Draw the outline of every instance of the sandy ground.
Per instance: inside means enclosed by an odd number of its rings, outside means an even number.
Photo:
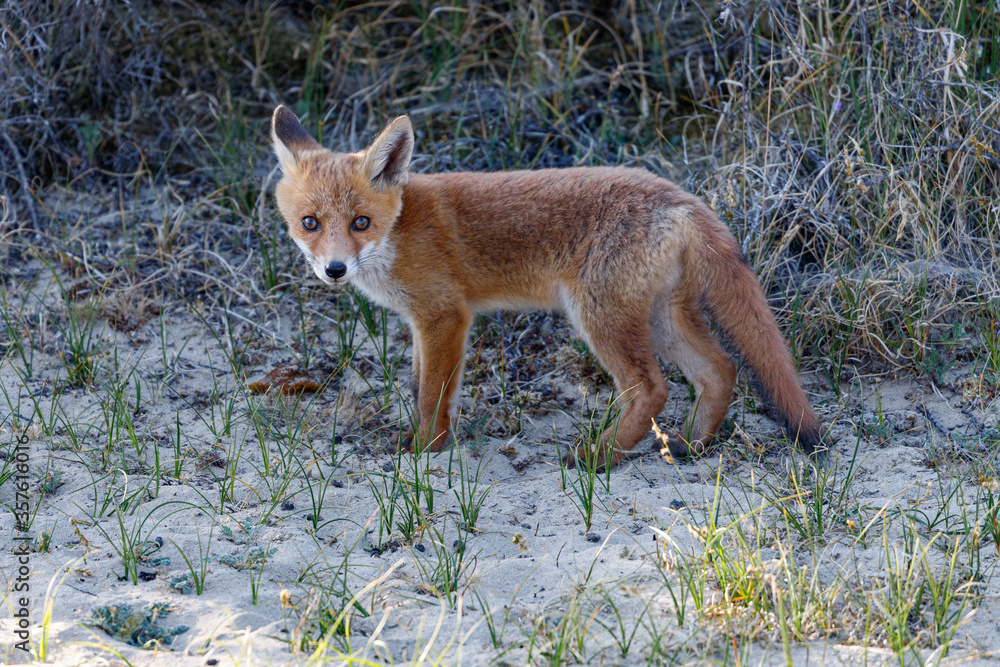
[[[132,402],[140,386],[140,408],[133,414],[140,454],[126,434],[110,448],[110,461],[100,461],[108,439],[102,401],[107,401],[109,374],[92,387],[55,387],[50,379],[63,375],[55,331],[42,332],[33,377],[22,382],[10,361],[0,365],[0,381],[9,398],[0,407],[3,441],[28,436],[33,536],[51,532],[51,549],[30,554],[31,642],[37,652],[49,611],[47,661],[57,664],[287,664],[307,662],[316,646],[296,651],[320,608],[343,609],[332,590],[359,594],[350,623],[350,645],[332,643],[327,657],[353,652],[379,662],[440,662],[444,664],[629,664],[722,661],[732,664],[886,664],[899,661],[884,643],[818,633],[784,653],[777,629],[722,609],[700,616],[691,610],[679,628],[676,605],[664,586],[664,561],[700,549],[689,526],[704,527],[716,513],[730,521],[773,500],[803,459],[789,451],[772,421],[753,412],[754,400],[740,391],[731,411],[736,427],[728,444],[711,449],[703,460],[666,462],[651,437],[639,445],[645,453],[611,472],[609,491],[598,480],[591,527],[586,527],[578,497],[562,483],[578,473],[560,469],[558,453],[574,440],[585,406],[607,398],[608,387],[573,347],[561,318],[504,319],[536,365],[520,369],[535,395],[522,395],[521,432],[512,429],[511,401],[498,400],[497,346],[470,344],[459,445],[437,455],[397,458],[389,443],[401,401],[396,393],[384,395],[376,344],[365,342],[351,370],[312,400],[291,451],[280,436],[297,423],[293,398],[249,396],[243,383],[294,359],[277,341],[293,338],[293,307],[238,304],[233,309],[267,333],[251,351],[246,379],[235,375],[227,364],[223,329],[213,315],[213,335],[188,303],[166,304],[161,314],[127,334],[99,324],[104,351],[116,349],[120,367],[136,368],[124,391]],[[964,390],[977,369],[968,363],[953,365],[939,385],[912,375],[852,379],[839,399],[818,374],[802,375],[835,446],[829,467],[841,478],[854,471],[846,492],[862,525],[901,508],[955,517],[962,502],[974,513],[977,494],[968,461],[997,454],[962,453],[979,431],[997,430],[997,399]],[[887,558],[882,529],[874,528],[864,546],[841,524],[809,544],[780,530],[780,513],[758,510],[821,580],[849,579],[861,587],[886,574]],[[968,608],[947,653],[922,647],[905,662],[995,664],[1000,653],[1000,590],[994,576],[998,551],[984,540],[979,552],[985,576],[977,608]],[[140,650],[82,622],[96,605],[143,605],[156,601],[170,605],[162,626],[189,626],[158,651]],[[424,479],[434,490],[429,526],[412,541],[379,539],[379,502],[394,498],[390,485],[397,465],[405,479]],[[124,532],[163,545],[139,565],[140,581],[134,586],[107,536],[117,539]],[[458,490],[464,465],[486,496],[474,531],[463,529]],[[14,513],[0,513],[0,575],[5,592],[15,584]],[[203,595],[179,593],[169,583],[188,570],[181,553],[198,562],[199,549],[211,553]],[[15,664],[30,662],[30,655],[14,649],[14,598],[8,593],[0,620],[0,659]],[[435,569],[460,553],[463,560],[456,593],[441,598]],[[662,422],[675,425],[687,409],[687,389],[671,371],[671,395]],[[406,333],[390,318],[390,357],[406,345]],[[325,350],[337,347],[335,327],[324,326],[315,344]],[[262,440],[249,417],[251,406],[271,420]],[[179,480],[172,475],[178,424],[184,461]],[[241,567],[251,546],[268,555],[263,566]],[[570,652],[558,660],[553,635],[565,627]],[[766,542],[758,550],[763,563],[777,562],[782,555]],[[52,304],[54,289],[42,276],[34,292]],[[0,487],[0,504],[13,506],[14,483]],[[48,435],[42,426],[55,407],[62,417]],[[409,351],[399,361],[398,379],[408,378]],[[128,497],[137,500],[132,513],[114,509]],[[231,405],[231,429],[222,434],[223,412]],[[41,497],[45,473],[58,483]],[[707,595],[719,599],[719,588],[708,578]],[[67,434],[66,422],[77,426],[77,443]],[[219,488],[228,483],[233,493],[221,501]],[[320,491],[320,517],[310,520]],[[626,653],[620,645],[637,628]],[[158,458],[163,474],[152,476]]]

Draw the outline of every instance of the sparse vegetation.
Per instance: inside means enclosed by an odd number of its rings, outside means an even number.
[[[168,605],[161,603],[155,603],[140,609],[133,609],[130,605],[101,606],[95,607],[84,621],[84,624],[98,627],[112,637],[138,647],[150,649],[171,644],[173,637],[187,631],[187,626],[177,626],[170,628],[162,627],[161,622],[170,612]]]
[[[988,2],[649,1],[580,2],[72,2],[8,0],[0,10],[0,490],[0,534],[13,534],[19,443],[27,441],[33,598],[32,658],[64,664],[137,658],[141,646],[199,662],[218,654],[236,664],[458,663],[484,651],[495,664],[800,663],[810,660],[926,662],[983,658],[1000,650],[983,618],[996,616],[1000,529],[1000,279],[1000,14]],[[624,164],[662,173],[705,199],[730,225],[768,293],[835,448],[825,468],[796,456],[742,384],[725,438],[694,461],[671,461],[651,451],[606,472],[592,449],[618,412],[609,379],[559,315],[509,314],[478,318],[465,375],[457,444],[439,454],[401,455],[395,448],[410,419],[410,332],[396,317],[348,290],[336,294],[309,277],[270,202],[275,170],[265,123],[278,102],[291,106],[327,147],[357,151],[394,115],[409,113],[418,136],[413,169],[427,172]],[[15,606],[13,545],[3,543],[0,662],[23,661],[4,627]],[[682,432],[690,394],[680,375],[667,367],[671,397],[659,428]],[[66,624],[90,610],[93,642],[61,641]],[[247,385],[281,366],[296,381],[255,392]],[[166,610],[187,626],[161,627]],[[575,469],[562,463],[569,448],[577,452]]]

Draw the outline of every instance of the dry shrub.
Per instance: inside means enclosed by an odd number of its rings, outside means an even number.
[[[161,307],[155,298],[140,289],[129,288],[106,294],[101,304],[101,313],[116,331],[127,333],[135,332],[152,318],[158,316],[161,312]]]

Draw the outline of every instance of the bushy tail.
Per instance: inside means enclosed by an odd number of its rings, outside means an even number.
[[[704,261],[699,263],[705,270],[703,275],[706,304],[728,341],[733,343],[751,372],[755,387],[781,422],[791,440],[797,441],[803,450],[809,454],[822,445],[820,424],[803,390],[790,353],[778,328],[758,280],[735,241],[719,221],[700,230],[706,236]]]

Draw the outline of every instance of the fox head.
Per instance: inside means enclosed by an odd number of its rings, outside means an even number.
[[[316,275],[327,284],[338,285],[351,280],[368,265],[377,265],[394,251],[386,240],[402,209],[402,190],[408,179],[408,169],[414,144],[411,122],[406,116],[400,116],[390,123],[366,150],[356,153],[336,153],[324,148],[310,136],[293,113],[284,106],[277,106],[272,117],[272,139],[282,172],[282,178],[275,188],[275,198],[290,235],[302,251]]]

